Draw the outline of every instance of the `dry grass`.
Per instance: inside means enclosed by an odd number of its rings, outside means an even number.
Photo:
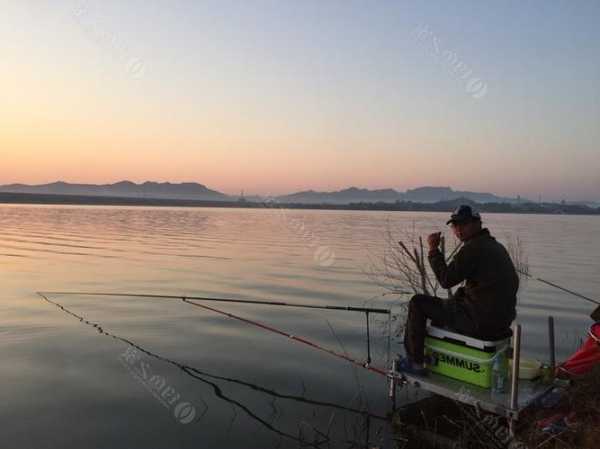
[[[552,409],[542,410],[533,410],[524,420],[520,429],[520,434],[529,447],[533,448],[556,449],[597,449],[600,445],[600,365],[585,375],[574,379],[560,403]],[[570,414],[569,425],[567,429],[555,435],[542,432],[535,422],[553,415],[557,413]]]

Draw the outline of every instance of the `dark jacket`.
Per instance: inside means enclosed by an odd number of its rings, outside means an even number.
[[[516,315],[516,296],[519,284],[519,279],[512,261],[505,247],[493,238],[487,229],[482,229],[479,233],[467,241],[454,257],[452,261],[447,265],[440,250],[429,253],[429,261],[437,279],[443,288],[451,288],[466,280],[464,289],[459,289],[455,297],[456,301],[462,301],[469,316],[476,323],[479,336],[492,336],[501,335],[507,331]]]

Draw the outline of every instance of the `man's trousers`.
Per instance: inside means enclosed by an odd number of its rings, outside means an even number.
[[[436,297],[421,294],[417,294],[410,299],[407,323],[405,328],[404,343],[407,355],[411,361],[420,364],[424,362],[424,343],[426,331],[427,319],[430,319],[437,326],[443,326],[462,334],[473,335],[477,334],[477,325],[468,314],[463,304],[459,301],[451,299],[443,299]]]

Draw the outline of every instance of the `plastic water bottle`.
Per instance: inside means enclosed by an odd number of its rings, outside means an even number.
[[[494,360],[492,366],[492,392],[497,394],[498,393],[505,393],[506,377],[506,371],[505,356],[504,352],[500,352],[495,355]]]

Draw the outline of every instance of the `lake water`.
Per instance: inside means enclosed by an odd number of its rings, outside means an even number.
[[[217,448],[357,447],[384,442],[388,431],[384,416],[390,409],[385,378],[299,343],[233,318],[177,300],[48,295],[49,302],[35,294],[39,291],[121,292],[279,300],[298,303],[398,308],[401,298],[387,294],[369,275],[371,263],[384,254],[386,229],[398,232],[413,228],[423,235],[443,227],[448,214],[425,213],[251,209],[0,206],[0,278],[4,291],[0,305],[0,414],[3,425],[3,448]],[[517,236],[524,242],[531,273],[599,299],[600,295],[600,221],[599,217],[503,215],[486,214],[484,223],[501,240]],[[204,303],[214,308],[279,329],[362,361],[366,358],[365,319],[364,314],[238,304]],[[558,355],[562,359],[573,351],[589,324],[592,305],[530,280],[520,291],[518,320],[524,325],[525,356],[546,357],[546,316],[556,316]],[[371,316],[373,365],[387,368],[387,321]],[[399,352],[399,341],[393,338],[392,352]]]

